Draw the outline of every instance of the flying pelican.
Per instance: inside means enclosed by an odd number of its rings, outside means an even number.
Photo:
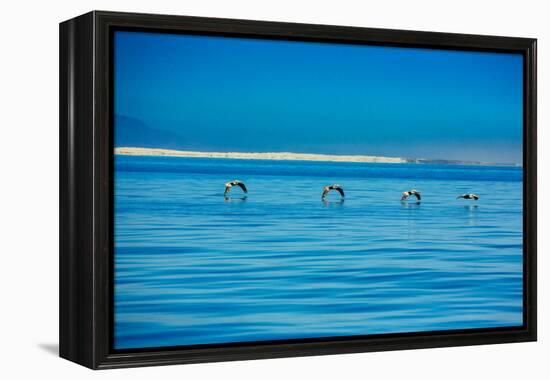
[[[333,184],[333,185],[323,187],[322,198],[324,200],[330,190],[337,190],[344,199],[345,196],[344,191],[342,186],[337,184]]]
[[[421,194],[417,190],[413,189],[409,191],[407,191],[402,193],[402,196],[401,201],[402,201],[406,200],[409,196],[413,195],[416,196],[417,200],[421,201]]]
[[[471,193],[467,193],[467,194],[460,195],[456,198],[459,199],[461,198],[466,199],[474,199],[476,202],[479,198],[479,196],[475,194]]]
[[[233,181],[226,183],[225,184],[225,189],[224,196],[227,196],[233,186],[238,186],[246,193],[248,192],[246,187],[244,183],[238,180],[233,180]]]

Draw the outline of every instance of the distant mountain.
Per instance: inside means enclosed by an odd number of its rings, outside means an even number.
[[[153,129],[140,120],[135,118],[121,115],[115,116],[114,137],[114,143],[115,147],[135,147],[158,148],[163,148],[172,149],[185,147],[185,142],[183,137],[177,133],[160,129]]]

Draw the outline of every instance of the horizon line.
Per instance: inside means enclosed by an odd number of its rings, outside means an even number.
[[[466,165],[489,166],[503,166],[522,167],[522,164],[512,163],[496,163],[488,162],[441,159],[410,158],[367,155],[340,155],[313,153],[273,152],[226,152],[194,151],[158,148],[132,147],[114,147],[114,155],[141,156],[160,156],[190,158],[236,159],[266,160],[307,161],[336,162],[374,163],[407,164],[443,164]]]

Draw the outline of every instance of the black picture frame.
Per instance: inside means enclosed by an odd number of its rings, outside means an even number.
[[[60,356],[69,360],[94,369],[316,355],[453,346],[535,341],[537,325],[536,258],[536,196],[537,192],[536,145],[536,39],[378,29],[241,20],[94,11],[60,23],[60,317]],[[113,209],[112,68],[112,35],[114,30],[134,30],[162,32],[239,36],[254,38],[295,40],[460,50],[512,52],[522,54],[524,63],[523,115],[524,219],[524,297],[523,302],[524,324],[520,327],[389,334],[327,339],[306,339],[165,349],[145,349],[116,352],[112,348],[113,296]]]

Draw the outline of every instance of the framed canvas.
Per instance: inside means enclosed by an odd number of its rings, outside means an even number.
[[[536,43],[534,39],[94,11],[60,24],[60,356],[92,369],[530,341],[536,340]]]

